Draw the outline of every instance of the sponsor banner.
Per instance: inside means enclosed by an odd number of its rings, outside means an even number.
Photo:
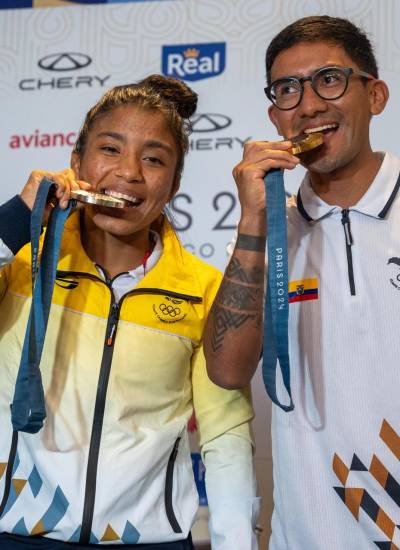
[[[35,76],[31,75],[20,80],[17,87],[22,91],[29,92],[44,90],[60,90],[90,88],[94,88],[98,87],[102,88],[109,87],[110,74],[94,74],[93,69],[87,69],[88,66],[92,64],[92,58],[87,54],[80,52],[64,52],[52,53],[41,58],[37,62],[38,69],[35,70]]]
[[[183,45],[166,45],[162,47],[162,72],[164,75],[180,79],[191,82],[221,75],[225,71],[226,45],[223,41],[222,43],[187,44]]]
[[[0,82],[2,121],[0,132],[0,152],[3,171],[0,198],[2,202],[19,192],[33,169],[61,170],[69,166],[73,143],[88,109],[112,86],[134,82],[152,73],[161,73],[185,80],[199,95],[198,112],[193,116],[189,150],[180,188],[170,209],[179,231],[179,237],[188,250],[223,270],[227,261],[226,247],[233,237],[240,211],[231,169],[241,160],[244,147],[249,140],[267,141],[281,139],[267,114],[269,104],[263,90],[265,86],[265,47],[279,30],[296,18],[314,14],[343,15],[343,2],[336,0],[320,0],[316,2],[277,2],[273,0],[232,1],[228,0],[172,0],[117,2],[89,6],[91,2],[2,0],[0,26],[2,40]],[[400,62],[397,24],[400,16],[399,0],[371,1],[347,0],[346,9],[353,20],[362,24],[373,39],[382,78],[389,83],[391,97],[385,112],[373,120],[371,135],[373,148],[400,154],[396,122],[400,117]],[[264,497],[263,526],[268,534],[267,510],[270,506],[270,443],[266,433],[268,419],[267,402],[260,377],[254,386],[256,417],[254,425],[260,490]],[[318,284],[312,280],[293,281],[293,302],[318,298]],[[163,300],[156,311],[161,320],[170,321],[184,314],[180,304],[173,304]],[[295,192],[305,171],[298,167],[284,173],[288,192]],[[391,285],[400,290],[400,259],[391,257],[387,267]],[[12,9],[57,6],[59,9]],[[201,480],[201,468],[196,458],[195,468]],[[267,540],[262,540],[260,547],[267,547]]]
[[[0,6],[0,10],[5,9],[35,8],[50,7],[61,7],[83,5],[115,4],[124,3],[132,3],[162,1],[175,1],[173,0],[1,0]]]

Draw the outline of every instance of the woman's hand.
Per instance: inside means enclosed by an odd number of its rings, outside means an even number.
[[[54,205],[54,199],[58,202],[60,207],[63,209],[67,208],[70,197],[70,190],[83,189],[89,191],[91,190],[91,185],[85,181],[77,180],[72,169],[67,169],[60,172],[53,172],[36,170],[32,172],[20,195],[25,204],[32,210],[41,181],[45,177],[52,180],[55,185],[55,191],[53,196],[49,202],[46,212],[44,221],[46,222],[51,209]]]

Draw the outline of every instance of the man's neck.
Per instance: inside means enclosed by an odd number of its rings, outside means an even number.
[[[357,204],[367,191],[374,180],[381,166],[383,159],[382,153],[371,153],[370,159],[361,165],[353,163],[341,169],[328,174],[315,173],[309,170],[311,185],[315,193],[328,204],[340,206],[342,208],[348,208]]]

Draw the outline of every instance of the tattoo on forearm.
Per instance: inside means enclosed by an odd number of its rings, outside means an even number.
[[[264,267],[258,266],[253,267],[251,270],[245,271],[240,262],[237,258],[232,258],[232,259],[227,268],[226,273],[226,279],[233,279],[247,284],[260,285],[264,285]]]
[[[218,301],[219,305],[240,310],[250,310],[254,309],[262,298],[263,291],[262,287],[246,286],[242,284],[239,284],[233,281],[225,281],[223,291],[219,297]]]
[[[263,236],[257,236],[239,233],[237,239],[236,244],[236,248],[238,249],[251,251],[264,252],[266,244],[266,238]]]
[[[225,336],[228,332],[237,329],[249,321],[257,328],[262,327],[262,306],[264,286],[264,266],[257,266],[246,270],[237,258],[232,258],[212,309],[211,314],[213,324],[212,339],[212,347],[215,352],[222,346]]]
[[[253,316],[246,314],[241,314],[236,312],[232,312],[216,305],[213,312],[213,322],[212,345],[213,351],[217,351],[222,346],[223,340],[227,331],[233,328],[237,328],[244,324],[244,323],[255,316]]]

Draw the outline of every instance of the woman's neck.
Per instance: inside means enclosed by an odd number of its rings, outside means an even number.
[[[81,218],[81,236],[83,248],[90,259],[104,270],[107,278],[111,279],[120,273],[129,271],[143,264],[144,260],[154,245],[151,238],[150,229],[147,228],[127,237],[116,236],[100,229],[93,224],[83,216]]]

